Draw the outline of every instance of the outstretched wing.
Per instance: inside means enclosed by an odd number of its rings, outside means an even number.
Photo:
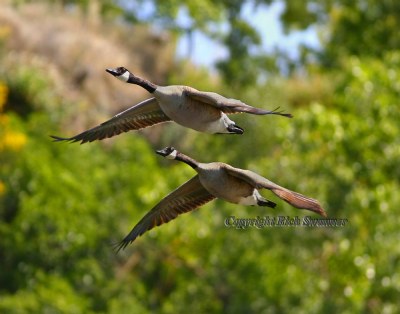
[[[138,236],[155,227],[168,222],[174,219],[179,215],[193,210],[215,198],[216,197],[212,195],[201,185],[198,175],[197,175],[176,189],[163,199],[140,220],[132,230],[116,247],[117,251],[125,248],[128,244],[133,242]]]
[[[121,133],[140,129],[171,120],[161,109],[156,99],[154,98],[150,98],[116,115],[108,121],[104,122],[97,126],[70,138],[64,138],[56,136],[50,136],[56,141],[82,142],[81,144],[112,137]]]
[[[219,109],[226,114],[230,114],[243,112],[252,114],[261,115],[274,114],[292,118],[292,115],[276,111],[279,107],[271,111],[253,107],[248,105],[244,103],[239,100],[228,98],[216,93],[212,92],[204,92],[193,89],[189,89],[184,91],[188,97],[215,107]]]
[[[325,217],[327,216],[326,213],[317,200],[307,197],[299,193],[292,191],[281,186],[249,170],[245,170],[233,167],[229,165],[224,165],[225,170],[231,175],[243,180],[255,187],[257,189],[265,188],[266,189],[271,190],[274,194],[294,207],[301,209],[306,209],[317,213]]]

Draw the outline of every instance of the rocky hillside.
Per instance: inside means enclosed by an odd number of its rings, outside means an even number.
[[[57,6],[50,7],[42,3],[29,4],[16,7],[3,3],[0,7],[0,21],[1,65],[0,74],[7,78],[9,72],[18,71],[23,67],[30,67],[41,73],[48,79],[55,82],[55,93],[63,99],[80,104],[76,111],[86,111],[90,114],[73,118],[73,129],[81,129],[134,103],[146,97],[146,92],[139,88],[129,87],[114,79],[103,70],[108,67],[125,66],[137,74],[161,84],[165,82],[167,73],[172,66],[175,49],[175,41],[172,35],[156,33],[146,26],[127,25],[121,22],[117,27],[115,23],[96,23],[96,19],[73,8],[68,9]],[[11,102],[14,97],[10,97],[5,110],[12,110],[19,105]]]

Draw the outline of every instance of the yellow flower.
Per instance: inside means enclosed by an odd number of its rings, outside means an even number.
[[[4,183],[1,181],[0,182],[0,196],[4,195],[6,191],[6,187]]]
[[[27,140],[25,135],[23,133],[15,132],[10,131],[12,132],[7,132],[5,133],[1,143],[0,144],[3,148],[12,150],[17,151],[19,150],[25,145]]]
[[[6,102],[8,94],[8,89],[6,85],[4,83],[0,82],[0,111],[1,113],[2,109]]]

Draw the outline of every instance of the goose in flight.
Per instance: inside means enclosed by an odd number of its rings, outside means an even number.
[[[157,226],[175,219],[179,215],[191,211],[216,198],[220,198],[235,204],[263,206],[274,208],[277,204],[262,197],[258,190],[267,189],[292,206],[299,209],[304,209],[312,211],[322,216],[326,217],[326,213],[317,200],[305,196],[299,193],[288,190],[251,171],[235,168],[227,164],[219,162],[205,163],[201,163],[178,151],[172,147],[168,147],[156,152],[169,159],[174,159],[186,163],[198,173],[194,177],[179,187],[164,198],[141,219],[132,230],[116,247],[117,251],[123,249],[130,243],[147,231]]]
[[[124,82],[139,85],[145,89],[154,96],[137,104],[118,114],[97,126],[72,137],[66,138],[55,136],[50,136],[56,141],[65,141],[85,143],[112,137],[121,133],[144,128],[160,123],[169,121],[173,121],[181,125],[198,131],[212,134],[216,133],[243,134],[244,130],[228,118],[227,114],[242,113],[248,113],[258,115],[266,115],[271,114],[292,117],[292,115],[276,111],[277,109],[270,111],[253,107],[246,104],[238,100],[226,98],[214,92],[205,92],[199,91],[191,87],[178,85],[162,86],[158,86],[147,80],[134,75],[130,71],[123,67],[119,67],[115,69],[106,69],[106,71]]]

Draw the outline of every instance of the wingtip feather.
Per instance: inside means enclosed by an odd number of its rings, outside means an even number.
[[[285,189],[280,188],[278,189],[272,189],[273,192],[279,197],[294,207],[301,209],[304,209],[309,210],[318,214],[324,217],[328,217],[326,213],[317,200],[307,197],[299,193],[295,192]]]
[[[319,211],[318,209],[317,213],[326,218],[327,216],[327,214],[324,209],[320,206],[319,207]]]
[[[53,135],[50,135],[50,136],[53,140],[53,142],[60,142],[71,141],[71,138],[65,138]]]
[[[95,141],[93,140],[88,140],[86,139],[73,137],[69,138],[65,138],[57,136],[51,135],[50,136],[52,139],[53,137],[53,142],[66,142],[73,143],[80,142],[80,144],[84,144],[85,143]]]
[[[118,254],[120,251],[125,249],[132,241],[125,241],[125,239],[123,240],[113,244],[112,247],[113,245],[113,249],[115,252],[115,254]]]
[[[293,118],[293,115],[289,113],[285,113],[281,110],[279,111],[277,110],[281,107],[278,106],[278,107],[271,111],[270,110],[270,114],[273,114],[283,116],[289,118]]]

